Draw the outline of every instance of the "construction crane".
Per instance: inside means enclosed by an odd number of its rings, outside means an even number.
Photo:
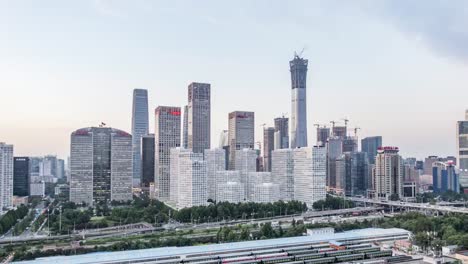
[[[334,128],[336,123],[338,122],[334,121],[330,121],[331,125],[332,123],[332,128]]]
[[[360,129],[362,128],[356,127],[354,129],[354,134],[357,139],[357,134],[358,130],[362,130]]]
[[[320,124],[314,124],[314,127],[315,125],[318,130],[320,128]]]
[[[282,118],[284,118],[289,114],[287,113],[282,113],[281,116],[282,114]]]
[[[349,119],[345,118],[341,119],[344,120],[345,126],[346,128],[349,121]]]
[[[267,124],[265,123],[264,123],[259,126],[263,127],[264,131]]]

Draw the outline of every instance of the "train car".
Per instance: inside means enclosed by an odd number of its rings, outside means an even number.
[[[326,252],[326,256],[329,257],[334,257],[343,255],[352,254],[354,253],[354,250],[338,250],[340,251]]]
[[[307,260],[304,261],[304,264],[321,264],[334,263],[336,258],[334,257],[326,257],[328,258],[323,258]]]
[[[318,250],[319,253],[326,252],[337,251],[335,249],[328,247],[324,248],[322,248]]]
[[[366,257],[366,258],[370,259],[375,258],[386,257],[394,255],[392,254],[394,253],[390,250],[384,250],[386,251],[370,252],[365,253]]]
[[[346,262],[350,261],[361,260],[365,258],[365,254],[363,253],[359,253],[361,254],[354,254],[348,255],[336,256],[336,262]]]
[[[214,259],[212,260],[203,261],[195,262],[190,262],[188,263],[195,264],[218,264],[222,261],[219,259]]]
[[[281,263],[290,261],[294,261],[295,259],[295,257],[293,256],[284,256],[280,257],[264,259],[262,261],[263,264],[270,264]]]
[[[251,256],[253,255],[251,251],[244,251],[246,252],[230,253],[226,253],[217,255],[218,257],[222,259],[227,258],[233,258],[238,257]]]
[[[242,257],[225,258],[221,260],[221,263],[237,263],[243,261],[251,261],[256,260],[255,256],[240,256]]]
[[[262,260],[273,258],[282,257],[288,256],[289,255],[285,252],[281,252],[283,253],[264,254],[259,255],[261,254],[259,254],[255,255],[255,259]]]
[[[349,249],[355,249],[368,248],[372,247],[372,245],[367,243],[368,244],[361,244],[347,245],[346,248]]]
[[[395,256],[386,258],[386,262],[389,263],[398,263],[408,261],[414,260],[413,259],[411,256],[407,256],[401,255],[399,256]]]
[[[209,256],[195,257],[189,257],[181,260],[181,263],[195,263],[214,260],[219,260],[219,257],[214,255],[207,255]]]
[[[308,249],[306,250],[289,251],[285,251],[290,255],[301,255],[305,254],[318,253],[318,250],[316,249]]]
[[[315,253],[311,254],[297,255],[295,257],[295,260],[307,260],[321,258],[325,257],[325,253]]]
[[[378,247],[371,247],[369,248],[356,249],[355,248],[354,253],[358,254],[356,253],[367,253],[376,252],[380,251],[380,248]]]

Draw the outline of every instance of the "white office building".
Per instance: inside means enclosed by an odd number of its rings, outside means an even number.
[[[203,159],[203,154],[199,153],[193,153],[193,152],[180,149],[180,151],[171,151],[171,169],[175,168],[177,175],[177,197],[172,196],[176,201],[176,206],[178,209],[183,208],[204,205],[207,203],[207,194],[206,163]],[[175,154],[179,152],[179,155]],[[173,188],[171,191],[175,191]]]
[[[248,173],[251,172],[256,172],[256,167],[257,151],[253,149],[244,149],[236,151],[235,159],[236,157],[235,164],[235,170],[240,172],[240,182],[244,185],[246,198],[248,198],[249,193],[250,193],[248,189]]]
[[[305,147],[307,148],[293,149],[294,173],[294,200],[297,200],[306,203],[308,207],[312,207],[313,203],[319,200],[325,199],[326,195],[326,147],[311,147],[313,148]]]
[[[294,174],[293,149],[277,149],[272,152],[272,173],[271,171],[272,182],[279,185],[280,191],[280,199],[284,201],[290,201],[294,199]]]
[[[252,200],[250,201],[257,203],[272,203],[280,200],[280,195],[279,186],[280,185],[269,182],[265,182],[265,183],[258,184],[254,186],[254,190],[252,196]]]
[[[177,203],[179,195],[179,190],[178,186],[179,182],[178,183],[180,172],[179,173],[180,164],[179,166],[180,159],[180,157],[179,159],[181,153],[185,153],[190,154],[191,150],[179,147],[175,148],[170,149],[170,177],[171,181],[170,182],[170,197],[169,202],[175,206]]]
[[[217,187],[217,202],[224,202],[237,203],[244,202],[244,185],[239,182],[233,182],[229,181],[227,182],[218,184]]]
[[[216,148],[214,149],[206,149],[204,152],[204,157],[206,162],[207,170],[207,179],[208,199],[216,200],[217,184],[218,184],[216,172],[220,171],[224,171],[226,162],[226,153],[224,149],[220,148]]]
[[[14,164],[13,149],[13,145],[9,145],[2,142],[0,142],[0,212],[5,208],[11,207],[13,204],[13,170]]]
[[[246,199],[250,201],[255,201],[254,197],[257,185],[261,185],[264,183],[271,183],[272,181],[271,173],[269,172],[248,172],[247,175],[247,186],[246,188],[247,192],[245,193],[246,197]]]

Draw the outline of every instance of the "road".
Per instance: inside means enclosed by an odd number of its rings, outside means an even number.
[[[346,200],[348,200],[356,202],[360,202],[366,204],[372,204],[382,206],[400,208],[412,209],[416,209],[424,211],[433,211],[451,213],[457,213],[468,214],[468,208],[460,207],[454,207],[443,205],[445,206],[437,205],[432,205],[428,203],[415,203],[395,201],[384,201],[365,198],[351,197],[346,197]]]

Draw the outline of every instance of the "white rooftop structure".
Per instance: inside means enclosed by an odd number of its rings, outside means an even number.
[[[181,247],[169,247],[111,252],[102,252],[71,256],[62,256],[39,258],[35,260],[15,262],[21,264],[40,264],[65,263],[70,264],[125,263],[130,263],[148,261],[158,258],[179,256],[184,259],[186,255],[201,254],[213,254],[239,250],[254,250],[298,245],[327,243],[333,241],[344,243],[348,241],[367,243],[374,241],[391,241],[404,239],[408,239],[412,233],[403,229],[395,228],[384,229],[378,228],[368,228],[331,234],[324,234],[308,236],[293,237],[263,240],[208,245]]]

